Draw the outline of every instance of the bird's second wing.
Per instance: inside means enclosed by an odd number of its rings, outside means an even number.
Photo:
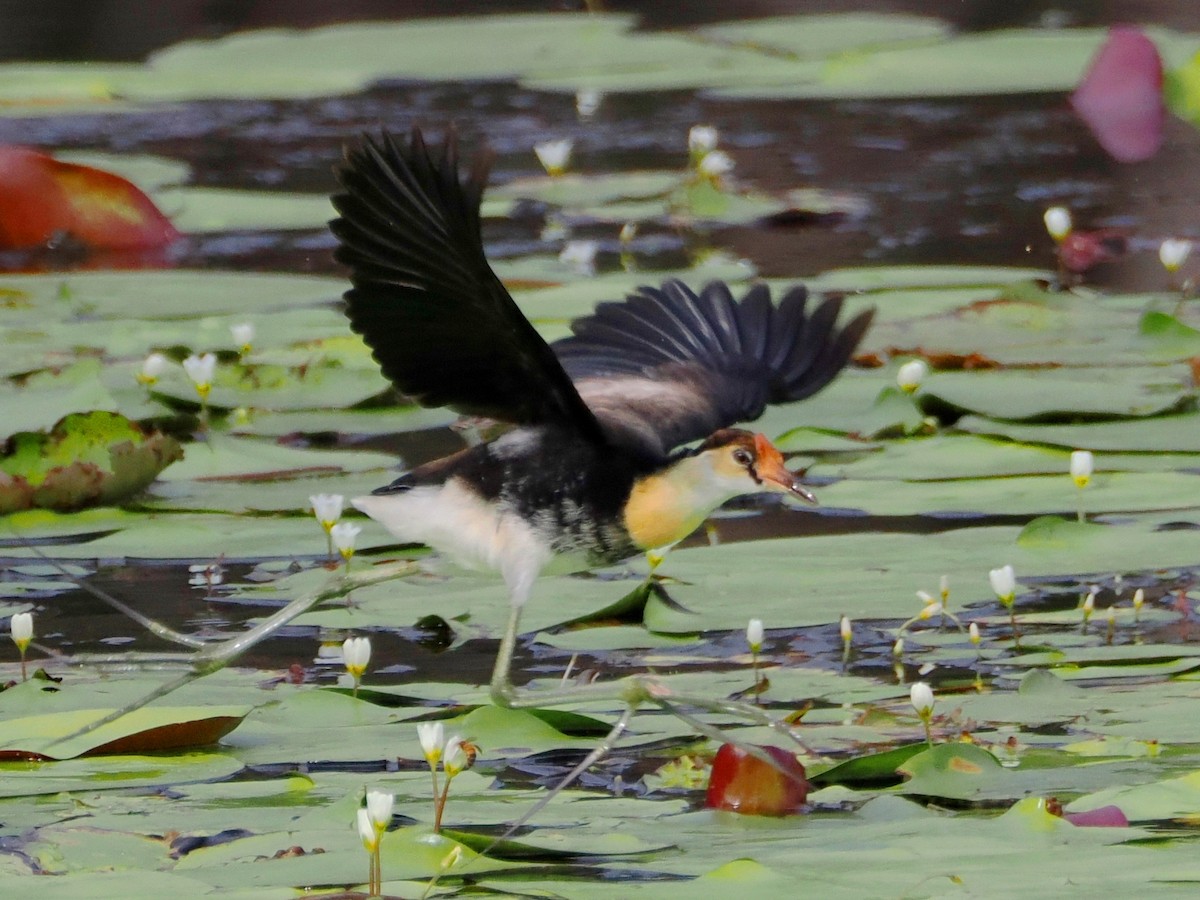
[[[840,299],[827,299],[810,311],[804,286],[792,287],[775,307],[766,285],[756,284],[737,302],[724,282],[711,282],[698,294],[674,279],[659,288],[643,287],[622,302],[601,304],[593,314],[572,322],[573,335],[551,345],[580,393],[603,426],[611,442],[660,455],[685,442],[707,436],[715,430],[759,417],[767,404],[803,400],[828,384],[844,368],[870,324],[874,310],[865,311],[839,328]]]
[[[350,323],[372,349],[385,375],[404,393],[427,407],[447,406],[461,413],[521,424],[554,423],[570,427],[589,439],[603,441],[602,431],[550,348],[529,323],[488,264],[483,249],[479,209],[487,173],[487,160],[481,158],[465,181],[460,177],[454,134],[439,146],[428,146],[415,128],[407,145],[384,132],[379,139],[368,136],[346,150],[345,161],[335,170],[342,189],[332,198],[339,217],[329,224],[339,243],[335,257],[350,268],[352,287],[345,295]]]

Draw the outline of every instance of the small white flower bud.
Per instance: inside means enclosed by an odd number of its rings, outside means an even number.
[[[1007,605],[1011,605],[1015,596],[1016,585],[1014,571],[1012,565],[1006,565],[1000,568],[989,571],[989,578],[992,589],[1000,600]]]
[[[535,145],[534,150],[537,158],[549,175],[554,176],[562,175],[567,169],[573,148],[573,141],[569,139],[559,139],[561,140],[548,141]]]
[[[761,648],[764,636],[764,628],[763,621],[758,618],[751,618],[748,623],[746,631],[747,642],[752,650],[756,652]]]
[[[1192,242],[1184,239],[1167,239],[1162,242],[1159,249],[1159,258],[1164,268],[1170,273],[1176,272],[1185,263],[1193,248]]]
[[[10,631],[12,639],[22,653],[25,650],[33,638],[33,617],[31,612],[14,613],[10,620]]]
[[[927,716],[932,712],[935,702],[935,697],[931,687],[926,682],[915,682],[910,688],[910,698],[912,705],[919,715],[923,717]]]
[[[929,369],[927,363],[919,358],[908,362],[901,366],[897,373],[897,385],[906,393],[912,394],[918,389],[928,373]]]
[[[347,671],[356,679],[361,678],[365,671],[371,655],[371,644],[369,639],[365,637],[352,637],[346,639],[342,644],[343,660]]]
[[[1060,242],[1070,234],[1072,229],[1072,220],[1070,212],[1065,207],[1055,206],[1046,210],[1044,214],[1044,220],[1047,231],[1056,242]]]
[[[1092,452],[1085,450],[1076,450],[1071,453],[1069,470],[1071,476],[1077,487],[1081,489],[1087,486],[1090,482],[1094,466],[1094,458]]]

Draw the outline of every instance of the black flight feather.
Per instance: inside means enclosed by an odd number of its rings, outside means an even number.
[[[344,163],[335,170],[342,189],[332,200],[340,216],[329,225],[340,244],[334,256],[350,268],[353,288],[345,294],[350,323],[372,349],[385,375],[404,393],[427,407],[447,406],[459,412],[523,425],[552,424],[568,427],[592,442],[603,443],[601,427],[579,396],[551,349],[526,319],[486,261],[482,242],[479,208],[487,174],[487,160],[479,162],[465,181],[460,179],[454,133],[439,147],[429,148],[415,129],[407,146],[385,133],[378,139],[368,136],[347,150]]]
[[[846,365],[870,323],[874,310],[863,312],[839,330],[840,299],[827,299],[807,313],[807,292],[801,285],[788,290],[778,308],[771,304],[769,288],[757,283],[738,302],[723,282],[712,282],[697,295],[681,282],[671,280],[659,288],[643,287],[621,303],[602,303],[592,315],[572,322],[573,335],[551,345],[586,400],[617,444],[644,442],[648,450],[661,452],[733,424],[758,418],[768,404],[784,403],[809,397],[830,382]]]

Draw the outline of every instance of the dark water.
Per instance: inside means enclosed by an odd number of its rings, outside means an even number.
[[[1069,111],[1063,94],[908,101],[731,101],[681,91],[607,97],[594,119],[580,123],[571,96],[533,92],[502,83],[381,85],[358,95],[302,101],[197,101],[144,112],[0,120],[0,141],[53,149],[91,149],[167,156],[187,162],[198,185],[328,193],[333,187],[331,169],[346,138],[381,125],[402,130],[417,122],[435,130],[456,121],[466,147],[489,143],[497,154],[494,179],[500,182],[539,171],[530,147],[549,135],[575,138],[575,165],[582,171],[680,166],[688,127],[711,122],[737,161],[739,180],[770,190],[812,185],[861,197],[864,213],[852,217],[788,226],[758,224],[701,234],[645,229],[634,248],[643,272],[676,265],[698,244],[723,247],[752,261],[765,276],[798,277],[841,266],[900,264],[1050,265],[1050,251],[1040,218],[1046,205],[1070,205],[1080,225],[1124,227],[1133,237],[1131,258],[1089,274],[1089,282],[1112,289],[1161,281],[1155,247],[1165,235],[1200,237],[1200,133],[1172,120],[1163,151],[1153,161],[1125,166],[1108,158]],[[97,3],[80,6],[65,2],[41,4],[35,16],[6,9],[0,54],[11,59],[52,58],[135,59],[178,38],[222,34],[239,27],[281,24],[314,24],[324,21],[326,4],[202,3],[133,4]],[[1036,24],[1103,24],[1134,19],[1194,28],[1189,3],[792,3],[722,4],[729,16],[852,8],[942,13],[964,29]],[[188,238],[171,261],[183,267],[336,274],[328,232],[314,231],[235,233]],[[186,565],[98,567],[96,584],[186,629],[222,629],[260,611],[240,609],[188,587]],[[158,647],[83,592],[47,595],[39,612],[41,640],[68,651]],[[435,634],[377,635],[377,659],[404,659],[426,678],[483,679],[494,648],[472,644],[443,655]],[[781,513],[722,523],[729,539],[812,530],[893,528],[910,532],[979,525],[975,522],[846,520]],[[544,249],[537,214],[485,228],[489,254],[502,258]],[[245,660],[265,667],[312,666],[313,632],[294,629]],[[356,2],[337,5],[340,18],[397,17],[445,9],[441,3]],[[647,13],[649,28],[689,21],[717,4],[607,3]],[[836,658],[837,635],[817,629],[780,640],[811,644],[812,655]],[[525,669],[560,670],[565,657],[555,650],[526,648]],[[460,4],[461,9],[546,9],[549,4]],[[612,251],[601,256],[601,268],[617,266],[615,235],[596,233]],[[427,456],[445,450],[445,434],[430,437]],[[882,637],[872,652],[881,667],[887,660]],[[710,647],[714,661],[727,652],[720,640]]]

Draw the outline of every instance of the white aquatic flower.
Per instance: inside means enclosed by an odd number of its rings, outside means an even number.
[[[918,389],[928,374],[929,370],[928,364],[922,359],[914,359],[902,365],[897,372],[896,380],[899,387],[906,393],[912,394]]]
[[[360,807],[357,811],[356,823],[359,835],[366,850],[373,853],[379,845],[380,838],[371,819],[369,811],[365,808]]]
[[[839,624],[839,631],[842,641],[848,644],[852,638],[852,623],[850,618],[846,615],[842,615]]]
[[[981,636],[979,627],[976,622],[971,622],[968,629],[969,640],[974,645],[978,646],[981,642]]]
[[[597,241],[587,240],[572,240],[567,242],[560,253],[558,258],[561,263],[569,266],[581,274],[588,275],[595,274],[595,260],[599,247]]]
[[[1185,263],[1193,248],[1192,241],[1184,239],[1166,239],[1160,244],[1159,257],[1162,265],[1170,273],[1174,273]]]
[[[217,563],[197,564],[189,565],[188,570],[191,575],[188,583],[192,586],[210,588],[223,583],[224,568]]]
[[[1138,588],[1134,593],[1132,600],[1134,611],[1138,612],[1144,603],[1145,596],[1144,589]]]
[[[950,586],[949,575],[944,574],[940,577],[939,588],[941,598],[944,603],[948,601],[950,594]]]
[[[339,494],[319,494],[310,496],[310,504],[315,516],[324,529],[329,532],[338,521],[342,513],[344,505],[344,496]]]
[[[442,757],[445,744],[444,727],[441,722],[417,723],[418,736],[423,754],[430,765],[435,766]]]
[[[932,688],[926,682],[916,682],[910,688],[910,699],[913,707],[922,718],[929,716],[934,708],[935,698]]]
[[[1090,482],[1094,466],[1094,458],[1092,452],[1084,450],[1076,450],[1071,453],[1069,471],[1074,483],[1081,489],[1087,486]]]
[[[534,150],[540,163],[550,176],[557,176],[563,174],[568,166],[573,148],[573,141],[568,138],[540,143],[534,146]]]
[[[211,389],[216,367],[216,356],[212,353],[205,353],[198,356],[193,354],[185,359],[182,364],[187,375],[202,398],[206,397]]]
[[[246,353],[250,352],[255,334],[255,326],[249,322],[245,322],[232,325],[230,329],[232,337],[234,343],[242,353]]]
[[[156,383],[159,377],[165,372],[169,362],[167,357],[163,353],[153,352],[146,357],[137,376],[137,381],[144,385],[152,385]]]
[[[33,638],[33,617],[31,612],[13,613],[10,622],[10,631],[12,639],[20,651],[23,653]]]
[[[1056,242],[1060,242],[1070,234],[1072,229],[1072,218],[1069,210],[1061,206],[1055,206],[1046,210],[1044,214],[1045,227],[1050,235]]]
[[[893,657],[899,658],[903,656],[904,650],[904,641],[902,637],[897,637],[892,648]]]
[[[619,240],[622,245],[627,245],[633,241],[636,236],[638,229],[637,223],[631,221],[624,224],[619,233]]]
[[[917,597],[925,605],[930,605],[936,602],[935,598],[930,594],[922,589],[915,592]]]
[[[1094,612],[1095,607],[1096,595],[1096,591],[1090,591],[1087,595],[1083,602],[1082,607],[1083,618],[1085,623],[1089,620]]]
[[[444,770],[448,777],[452,778],[470,766],[470,758],[464,746],[464,739],[459,735],[454,735],[446,742],[442,764]]]
[[[763,621],[758,618],[751,618],[748,623],[746,631],[747,642],[753,651],[757,652],[761,646],[764,636],[764,628]]]
[[[341,556],[347,561],[353,556],[356,540],[362,529],[359,525],[348,522],[339,522],[330,528],[330,535],[336,548]]]
[[[921,620],[928,620],[943,613],[943,606],[939,601],[934,601],[930,598],[932,602],[926,603],[916,617]]]
[[[733,159],[726,152],[714,150],[705,154],[698,164],[697,169],[702,175],[709,179],[716,180],[732,171],[735,165]]]
[[[366,808],[370,819],[377,833],[382,834],[391,822],[395,798],[392,793],[380,790],[371,790],[366,793]]]
[[[575,96],[575,103],[577,114],[580,118],[585,119],[591,118],[598,110],[603,98],[603,92],[593,89],[579,89]]]
[[[371,654],[371,644],[368,637],[351,637],[343,641],[342,652],[344,664],[348,672],[357,680],[365,673]]]
[[[989,570],[989,580],[993,590],[1001,601],[1007,605],[1011,605],[1015,597],[1016,584],[1014,571],[1012,565],[1006,565],[1000,568]]]
[[[714,126],[706,125],[694,125],[688,132],[688,146],[689,152],[693,159],[698,160],[715,150],[718,144],[719,132]]]

